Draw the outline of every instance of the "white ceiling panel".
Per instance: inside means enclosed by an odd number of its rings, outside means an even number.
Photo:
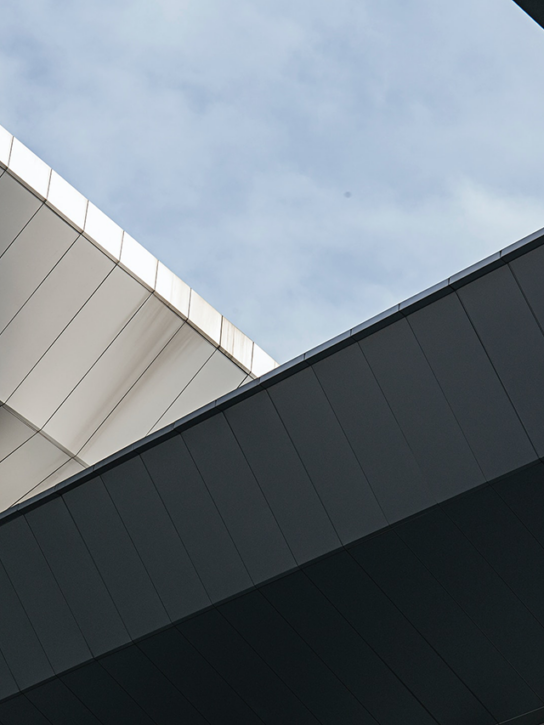
[[[116,267],[76,316],[11,397],[8,403],[40,429],[125,326],[150,293],[127,273]],[[79,420],[85,420],[85,411],[79,411]]]
[[[152,429],[157,430],[183,417],[193,411],[213,401],[234,389],[243,381],[247,374],[222,353],[217,350]]]
[[[103,253],[86,239],[81,236],[68,251],[10,323],[0,335],[0,400],[6,400],[26,376],[114,267],[114,263]]]
[[[0,126],[0,163],[7,167],[9,160],[13,138],[13,137],[7,130]]]
[[[120,259],[120,264],[133,273],[147,285],[152,291],[155,287],[158,262],[156,258],[134,239],[125,232],[123,236]]]
[[[89,202],[85,222],[85,234],[99,245],[116,260],[119,260],[123,233],[122,229],[93,204]]]
[[[73,452],[78,452],[117,404],[153,361],[184,322],[155,297],[151,296],[139,310],[44,427],[45,432]]]
[[[47,195],[51,172],[51,168],[41,159],[17,139],[15,137],[13,140],[9,162],[9,170],[29,185],[44,199]]]
[[[191,293],[189,311],[189,319],[197,327],[204,332],[207,337],[218,345],[220,344],[222,315],[192,289]]]
[[[74,459],[70,459],[52,474],[48,476],[41,482],[16,501],[17,504],[29,499],[76,474],[84,470],[84,467]]]
[[[30,427],[17,417],[3,405],[0,409],[0,462],[7,456],[24,443],[36,432]]]
[[[19,498],[33,488],[69,460],[69,456],[40,434],[37,433],[0,463],[0,510],[4,510],[15,503]]]
[[[72,223],[81,230],[83,230],[87,208],[87,199],[64,179],[53,170],[51,177],[47,198],[47,202]]]
[[[173,400],[189,383],[214,352],[215,348],[189,325],[185,324],[175,335],[80,452],[78,456],[90,465],[104,458],[113,451],[118,450],[147,435],[152,424],[162,416]]]
[[[8,173],[4,173],[0,179],[0,257],[4,253],[31,218],[42,205],[41,201]]]
[[[42,206],[13,243],[0,259],[0,331],[5,327],[77,238],[77,232],[46,206]]]

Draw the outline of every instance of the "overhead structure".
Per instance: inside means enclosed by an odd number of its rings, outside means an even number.
[[[4,129],[0,130],[0,511],[51,486],[269,370],[277,363],[139,244]]]
[[[542,725],[544,718],[544,229],[279,367],[84,199],[86,215],[75,214],[77,195],[13,140],[10,157],[2,146],[0,137],[0,199],[4,255],[0,257],[1,375],[0,400],[0,445],[9,453],[0,464],[1,488],[15,493],[19,466],[7,467],[39,435],[80,466],[50,478],[19,503],[4,495],[0,520],[0,725],[356,725]],[[520,3],[537,21],[540,3]],[[60,365],[68,383],[47,377]],[[22,342],[11,359],[10,334]],[[28,424],[35,433],[17,435]]]

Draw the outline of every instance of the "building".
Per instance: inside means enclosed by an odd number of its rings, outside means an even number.
[[[191,336],[201,346],[200,338],[239,371],[222,396],[161,428],[156,412],[141,417],[150,432],[102,460],[86,459],[60,434],[34,432],[81,467],[67,479],[43,478],[16,499],[6,499],[0,521],[0,721],[3,725],[59,723],[213,723],[346,723],[439,725],[538,725],[544,721],[544,526],[544,234],[544,229],[290,362],[262,373],[244,353],[251,341],[235,347],[226,338],[187,315]],[[176,281],[160,293],[145,275],[148,266],[130,260],[149,259],[131,240],[115,266],[161,304],[181,321],[169,289],[182,289]],[[124,397],[137,394],[153,404],[154,380],[165,379],[162,366],[157,377]],[[101,420],[89,415],[84,445],[113,415],[109,409]],[[8,162],[0,183],[32,182]],[[73,217],[55,205],[42,185],[43,218],[52,206],[73,226]],[[10,431],[27,415],[8,400]],[[89,253],[91,241],[107,247],[88,230],[80,246]],[[170,329],[153,360],[177,333]],[[133,416],[119,415],[119,431]]]

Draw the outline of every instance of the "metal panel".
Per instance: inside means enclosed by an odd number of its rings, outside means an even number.
[[[153,427],[152,431],[158,430],[209,403],[236,388],[246,376],[245,372],[217,349],[179,396],[161,417]]]
[[[392,523],[436,503],[424,479],[420,469],[358,344],[353,344],[313,365],[314,370],[353,450],[368,479],[389,523]]]
[[[396,607],[375,584],[347,552],[340,552],[304,569],[306,574],[331,602],[340,613],[411,691],[441,725],[482,725],[486,723],[493,725],[496,721],[459,678]]]
[[[44,424],[79,382],[108,346],[128,322],[149,294],[147,290],[123,270],[116,267],[87,303],[80,311],[20,386],[10,399],[10,405],[40,428]]]
[[[87,443],[81,451],[81,458],[91,461],[99,460],[115,450],[119,450],[148,434],[151,426],[161,416],[171,403],[173,398],[183,390],[214,351],[214,347],[189,325],[184,324],[165,347]]]
[[[486,487],[471,494],[469,499],[455,499],[444,506],[444,510],[480,553],[533,615],[544,625],[544,601],[543,550],[539,543],[492,488]]]
[[[51,210],[43,205],[39,210],[0,259],[0,288],[2,292],[0,311],[0,329],[2,331],[74,242],[78,236],[77,232]]]
[[[140,457],[134,457],[102,475],[102,479],[153,582],[170,619],[174,621],[206,607],[211,603],[165,507]]]
[[[466,539],[441,510],[435,509],[419,518],[416,526],[414,521],[402,523],[396,530],[442,585],[467,613],[496,647],[515,668],[544,703],[544,628],[524,606],[505,583]]]
[[[13,676],[19,688],[23,689],[53,676],[53,670],[33,627],[3,567],[0,563],[0,649]]]
[[[342,542],[347,543],[383,526],[387,523],[373,492],[312,370],[308,368],[268,388],[269,393],[311,479],[314,484]]]
[[[245,459],[223,414],[219,414],[183,432],[182,436],[210,492],[254,583],[266,580],[283,572],[296,564],[275,518]]]
[[[263,391],[227,409],[225,415],[248,462],[286,538],[298,565],[338,547],[341,543],[296,451],[267,393]]]
[[[409,620],[482,703],[498,722],[506,721],[522,712],[538,708],[540,700],[518,673],[503,657],[473,622],[394,532],[394,530],[367,540],[350,549],[350,553],[382,590]]]
[[[60,261],[0,336],[0,399],[6,400],[26,376],[113,268],[113,263],[108,258],[85,239],[79,238]]]
[[[127,643],[130,638],[110,595],[63,500],[59,498],[54,498],[26,513],[26,519],[69,606],[72,611],[93,655],[96,656]]]
[[[410,692],[312,583],[306,576],[298,573],[278,580],[261,589],[266,597],[280,613],[379,723],[402,723],[414,725],[433,725],[435,721]]]
[[[6,250],[40,207],[42,203],[37,197],[24,187],[9,174],[5,173],[0,177],[0,217],[2,221],[0,228],[0,258]]]
[[[17,417],[5,406],[0,406],[0,462],[6,457],[22,445],[35,433],[34,429],[30,427]]]
[[[483,482],[484,476],[407,322],[404,318],[362,340],[360,345],[392,410],[437,501],[446,499]]]
[[[150,296],[83,379],[45,425],[43,431],[74,452],[79,452],[91,435],[151,363],[183,323],[181,319],[167,308],[157,298]],[[97,461],[81,456],[86,463],[92,464]],[[80,411],[86,411],[82,417]]]
[[[189,319],[198,329],[202,330],[207,337],[218,345],[220,344],[222,317],[220,313],[216,310],[205,300],[193,290],[191,290],[190,304],[189,309]]]
[[[138,646],[145,654],[192,703],[210,723],[220,725],[257,725],[262,722],[239,695],[231,688],[219,674],[176,629],[169,629],[139,642]]]
[[[316,721],[325,725],[352,724],[363,725],[375,725],[376,721],[345,686],[270,604],[260,592],[252,592],[221,606],[219,610],[258,654],[290,688],[315,717]]]
[[[100,663],[131,697],[139,704],[155,723],[162,725],[205,725],[206,721],[186,698],[138,648],[132,647],[102,658]]]
[[[457,296],[451,294],[409,316],[408,320],[439,383],[487,479],[491,479],[523,465],[535,459],[536,454],[518,417]]]
[[[42,686],[33,689],[27,692],[26,696],[39,711],[47,718],[47,722],[57,725],[100,725],[99,721],[81,701],[57,678]]]
[[[292,692],[287,684],[280,680],[267,663],[263,661],[226,620],[214,608],[203,615],[192,618],[177,626],[189,641],[208,661],[230,685],[249,705],[266,725],[274,725],[278,723],[297,723],[297,725],[315,725],[316,719]]]
[[[529,252],[518,257],[508,264],[509,266],[541,328],[544,329],[544,292],[542,288],[542,276],[544,272],[544,246],[541,246]]]
[[[24,517],[17,517],[0,525],[0,558],[10,579],[54,669],[56,673],[70,668],[91,657],[91,653],[76,621],[66,602],[35,538]]]
[[[142,458],[210,597],[214,603],[251,586],[252,582],[220,515],[181,437],[177,435],[142,453]]]
[[[544,389],[544,337],[509,267],[504,266],[459,289],[458,293],[465,308],[537,451],[540,457],[544,454],[544,427],[542,423],[543,408],[540,395],[534,393]]]
[[[70,459],[54,472],[45,478],[38,484],[32,488],[24,495],[17,499],[16,503],[20,503],[31,498],[74,475],[84,470],[84,467],[74,459]]]
[[[86,707],[92,712],[102,725],[120,725],[124,724],[137,725],[157,725],[130,696],[98,663],[94,662],[62,676],[61,680]]]
[[[0,463],[0,510],[6,509],[18,500],[25,494],[39,484],[44,478],[58,469],[69,460],[68,456],[42,435],[37,433]]]
[[[50,721],[45,718],[31,702],[24,697],[19,697],[0,704],[0,722],[4,725],[50,725]]]
[[[543,463],[538,464],[524,471],[492,484],[494,489],[506,503],[540,544],[544,548],[544,529],[542,525],[544,518],[544,467]]]
[[[63,497],[74,519],[131,637],[135,638],[167,624],[169,620],[160,599],[138,554],[101,479],[95,478],[78,487],[66,492]]]

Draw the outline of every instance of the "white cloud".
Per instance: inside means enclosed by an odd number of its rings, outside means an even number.
[[[313,0],[222,3],[217,0],[100,0],[90,5],[44,0],[8,0],[3,7],[3,37],[8,39],[0,51],[0,121],[266,349],[283,361],[544,225],[541,124],[544,113],[544,33],[510,0],[460,0],[455,4],[430,0],[375,2],[359,0]]]

